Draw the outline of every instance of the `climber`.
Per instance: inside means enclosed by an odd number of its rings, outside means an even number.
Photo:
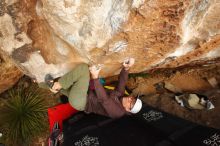
[[[124,96],[125,90],[125,86],[128,78],[128,74],[130,67],[132,67],[135,61],[132,57],[123,62],[123,67],[120,73],[119,78],[119,82],[115,90],[112,90],[109,95],[105,90],[99,79],[99,73],[102,67],[98,66],[93,66],[89,67],[85,64],[80,64],[74,69],[63,76],[57,81],[51,80],[48,85],[52,88],[49,89],[54,93],[60,92],[68,97],[70,105],[79,111],[84,111],[87,113],[94,113],[106,116],[113,118],[118,118],[124,115],[134,113],[132,114],[138,113],[141,109],[142,105],[142,101],[132,96]],[[90,76],[89,71],[90,71],[92,79],[90,81]]]

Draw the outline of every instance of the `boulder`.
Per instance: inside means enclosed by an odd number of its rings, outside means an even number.
[[[49,73],[56,77],[61,76],[69,71],[78,64],[84,62],[90,64],[103,64],[102,77],[112,76],[118,74],[120,70],[121,64],[126,57],[134,57],[137,62],[130,72],[141,72],[159,68],[172,68],[181,66],[195,62],[202,62],[212,60],[220,57],[220,0],[197,0],[193,1],[189,0],[99,0],[31,0],[1,0],[0,5],[0,49],[11,58],[24,73],[40,82],[44,81],[44,76]]]
[[[12,61],[11,63],[11,59],[6,56],[4,56],[0,54],[0,93],[1,93],[12,87],[20,78],[23,74],[15,65]],[[0,52],[2,53],[1,50]]]

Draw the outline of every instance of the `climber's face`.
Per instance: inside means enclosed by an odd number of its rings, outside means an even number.
[[[128,97],[123,97],[121,100],[122,104],[126,111],[130,112],[134,105],[136,101],[136,99],[132,96],[126,96]]]

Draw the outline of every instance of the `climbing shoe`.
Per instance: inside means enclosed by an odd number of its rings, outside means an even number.
[[[52,75],[48,74],[46,74],[45,78],[45,82],[52,90],[52,88],[54,84],[54,77],[53,79]]]

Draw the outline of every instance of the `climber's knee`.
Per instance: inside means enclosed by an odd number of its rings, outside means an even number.
[[[75,109],[79,111],[84,111],[85,110],[86,102],[86,97],[69,97],[69,102],[71,106]]]

